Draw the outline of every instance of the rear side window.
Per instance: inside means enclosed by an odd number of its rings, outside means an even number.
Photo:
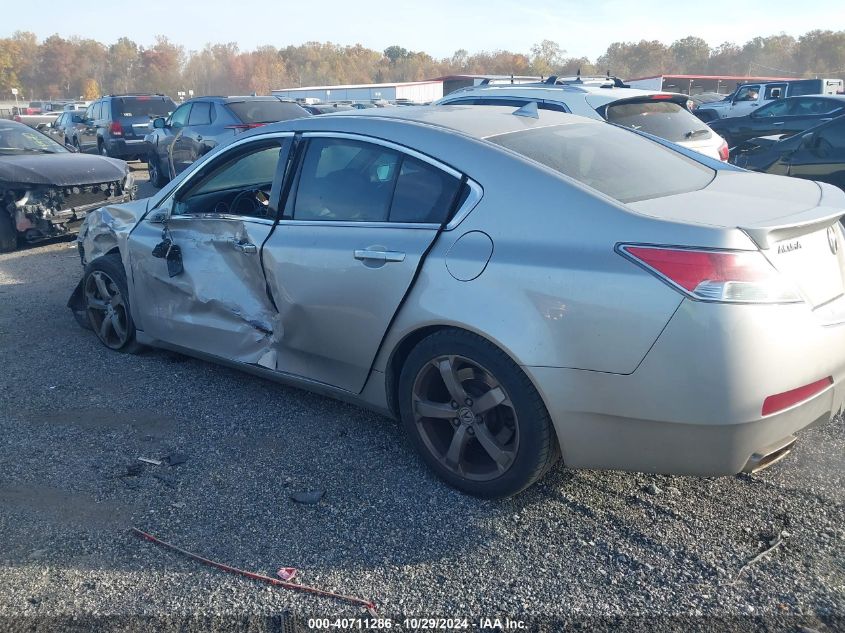
[[[557,126],[522,131],[490,137],[487,140],[525,156],[624,203],[698,190],[706,186],[715,176],[714,170],[645,138],[611,126],[598,123],[571,123]]]
[[[289,200],[285,215],[296,220],[358,222],[441,223],[447,218],[462,182],[447,172],[415,158],[382,146],[353,140],[315,138],[310,141],[298,177],[298,185],[294,201]]]
[[[789,92],[790,96],[798,96],[818,94],[821,92],[821,81],[816,79],[791,82],[789,85]]]
[[[779,99],[785,97],[786,88],[786,84],[770,84],[765,87],[764,96],[764,100]]]
[[[444,103],[444,105],[490,105],[519,108],[524,106],[533,101],[529,99],[505,98],[488,98],[476,97],[457,100]],[[546,102],[537,100],[538,109],[545,110],[569,113],[569,109],[562,104],[551,102]]]
[[[188,125],[209,125],[212,121],[212,104],[208,102],[195,102],[191,109],[188,121]]]
[[[402,161],[389,215],[390,222],[425,223],[440,224],[445,221],[454,201],[460,185],[460,180],[438,168],[406,155]]]
[[[672,101],[645,101],[633,102],[611,103],[606,107],[605,116],[609,122],[625,127],[655,135],[673,142],[678,142],[711,138],[712,134],[708,126],[682,106]]]
[[[258,100],[254,101],[233,102],[225,104],[242,123],[267,123],[286,120],[308,116],[308,112],[298,105],[293,103],[276,100]]]
[[[115,117],[148,117],[151,119],[159,117],[167,117],[175,110],[176,106],[170,99],[154,96],[145,96],[113,98],[112,102],[112,112]]]

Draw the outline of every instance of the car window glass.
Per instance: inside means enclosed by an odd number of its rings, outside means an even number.
[[[607,106],[606,117],[608,121],[617,125],[652,134],[674,142],[686,141],[691,139],[700,140],[711,138],[712,134],[709,127],[685,108],[678,104],[670,101],[646,101],[631,103],[612,103]]]
[[[766,105],[756,110],[752,115],[756,118],[761,118],[785,116],[789,114],[791,109],[794,109],[795,105],[794,101],[783,99]]]
[[[124,117],[136,117],[153,119],[157,117],[166,117],[175,109],[175,105],[169,98],[157,96],[143,95],[128,97],[114,98],[114,108],[115,116]]]
[[[828,148],[839,149],[845,149],[845,118],[830,125],[819,133],[821,145]]]
[[[648,139],[611,125],[596,123],[568,123],[570,124],[521,131],[490,137],[487,140],[523,155],[622,202],[629,202],[697,190],[706,186],[715,176],[714,170]]]
[[[183,128],[187,122],[192,104],[184,104],[176,109],[172,116],[170,124],[173,128]]]
[[[188,125],[194,126],[195,125],[207,125],[211,123],[211,111],[209,102],[195,102],[191,108],[188,121]]]
[[[390,222],[421,223],[433,223],[440,224],[445,221],[451,208],[460,185],[459,179],[429,164],[409,156],[404,156],[402,161],[390,209],[389,218]]]
[[[101,117],[101,102],[96,102],[98,103],[94,104],[93,117],[94,120],[99,120]]]
[[[86,119],[93,119],[94,117],[94,110],[95,106],[92,104],[86,109],[84,117]]]
[[[399,156],[397,152],[381,146],[347,139],[314,138],[309,143],[298,175],[298,184],[293,202],[292,217],[297,220],[346,221],[386,221],[398,171]]]
[[[225,154],[219,158],[209,167],[209,171],[186,191],[178,196],[175,214],[193,213],[221,213],[259,217],[267,217],[269,197],[282,149],[277,141]]]
[[[748,86],[744,86],[738,90],[734,100],[737,102],[748,101],[756,101],[759,95],[760,85],[750,85]]]
[[[775,99],[779,99],[785,97],[786,84],[770,84],[765,87],[764,95],[764,99],[768,100]]]

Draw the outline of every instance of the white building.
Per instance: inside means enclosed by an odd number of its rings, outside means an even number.
[[[443,97],[443,80],[432,80],[430,81],[370,84],[315,86],[296,88],[275,89],[271,91],[274,96],[292,99],[317,99],[322,103],[345,101],[365,102],[380,101],[407,101],[415,103],[428,103]]]

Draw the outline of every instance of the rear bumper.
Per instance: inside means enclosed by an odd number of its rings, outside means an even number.
[[[144,139],[120,139],[112,138],[105,143],[110,156],[123,158],[129,156],[144,156],[149,152],[149,146]]]
[[[559,368],[525,367],[543,396],[554,421],[566,465],[576,468],[599,468],[706,476],[729,475],[763,465],[787,452],[793,437],[804,428],[824,423],[841,410],[845,399],[845,324],[825,326],[805,305],[781,306],[731,306],[685,301],[640,365],[630,376]],[[761,406],[768,396],[785,392],[830,376],[834,384],[806,400],[764,417]]]

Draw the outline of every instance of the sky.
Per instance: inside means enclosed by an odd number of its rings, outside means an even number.
[[[108,45],[124,35],[145,46],[152,44],[157,35],[164,35],[189,50],[199,50],[207,43],[236,42],[243,51],[265,44],[279,47],[313,41],[363,45],[380,51],[395,44],[439,58],[451,56],[458,48],[473,52],[502,49],[529,54],[532,45],[545,39],[557,41],[568,56],[595,58],[603,53],[611,42],[655,39],[668,43],[688,35],[702,36],[712,47],[729,40],[740,44],[756,36],[783,33],[797,36],[813,29],[845,29],[845,0],[767,0],[710,0],[703,2],[640,0],[595,0],[591,2],[564,0],[328,0],[291,2],[284,0],[207,0],[189,3],[170,0],[140,0],[111,4],[96,0],[75,0],[61,10],[34,10],[31,4],[17,0],[2,0],[1,38],[20,30],[34,32],[41,40],[53,34],[96,39]]]

